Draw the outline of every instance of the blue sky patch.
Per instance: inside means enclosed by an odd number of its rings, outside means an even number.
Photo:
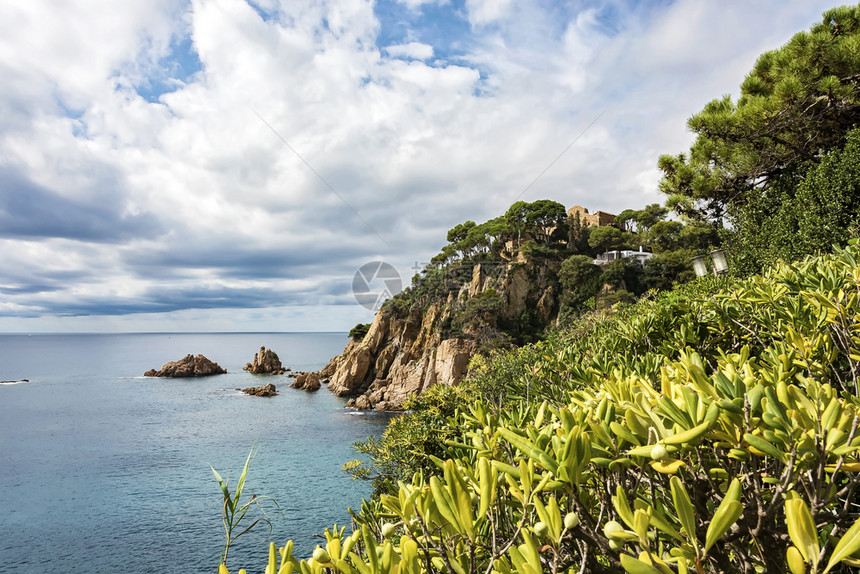
[[[184,36],[180,38],[175,37],[171,44],[171,51],[169,55],[159,61],[159,65],[156,71],[149,77],[147,82],[135,87],[138,94],[149,102],[157,102],[161,95],[175,91],[183,84],[187,84],[194,75],[202,70],[203,66],[194,47],[190,36]]]
[[[440,5],[433,3],[425,4],[413,10],[395,0],[379,0],[374,7],[375,14],[380,23],[380,31],[376,45],[381,49],[387,46],[412,42],[419,42],[430,45],[434,48],[435,59],[454,61],[461,59],[473,44],[471,27],[466,17],[465,0],[456,0]]]

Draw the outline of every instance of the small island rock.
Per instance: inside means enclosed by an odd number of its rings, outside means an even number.
[[[144,374],[144,376],[153,377],[179,378],[202,377],[228,373],[220,365],[199,354],[196,357],[190,354],[177,361],[169,362],[163,365],[160,370],[151,369]]]
[[[254,358],[252,363],[247,363],[243,369],[253,374],[283,374],[287,371],[283,366],[277,354],[272,350],[261,347],[259,352],[255,354]]]
[[[295,379],[290,388],[309,391],[315,391],[319,389],[321,385],[319,374],[315,372],[303,372],[295,375]]]
[[[269,384],[262,386],[254,387],[250,387],[242,389],[242,392],[253,396],[266,397],[272,397],[278,395],[276,388],[274,384],[269,383]]]

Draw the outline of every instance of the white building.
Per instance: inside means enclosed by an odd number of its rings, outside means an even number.
[[[630,250],[614,250],[599,254],[593,261],[594,264],[599,265],[605,265],[619,259],[634,259],[642,265],[654,255],[652,253],[643,251],[642,246],[640,246],[638,251]]]

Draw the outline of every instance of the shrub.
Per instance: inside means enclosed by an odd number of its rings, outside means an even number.
[[[860,251],[856,246],[794,265],[780,264],[766,275],[744,280],[707,278],[639,303],[581,317],[571,331],[512,355],[491,356],[459,397],[451,388],[412,404],[413,413],[402,418],[399,460],[415,455],[409,475],[397,462],[386,494],[364,505],[352,536],[327,532],[326,554],[290,565],[307,573],[330,569],[342,572],[554,572],[566,571],[656,573],[691,572],[848,572],[860,565],[860,513],[857,506],[860,469]],[[492,404],[472,392],[484,392],[500,401]],[[499,400],[497,390],[504,380],[506,390]],[[270,570],[278,571],[273,549]]]
[[[349,339],[350,338],[362,340],[368,332],[372,324],[363,324],[359,323],[350,330],[348,334]]]

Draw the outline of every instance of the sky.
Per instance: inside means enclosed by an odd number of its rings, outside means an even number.
[[[405,283],[444,246],[446,231],[466,219],[481,222],[500,215],[515,201],[545,199],[616,213],[660,201],[658,156],[685,152],[693,141],[685,121],[712,99],[734,94],[760,53],[777,48],[836,4],[811,0],[638,1],[432,0],[30,0],[0,5],[0,332],[345,331],[374,314],[353,295],[358,276],[379,284],[373,273],[357,276],[359,270],[394,268]]]

